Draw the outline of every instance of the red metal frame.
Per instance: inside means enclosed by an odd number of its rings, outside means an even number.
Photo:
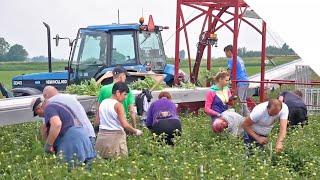
[[[265,52],[266,44],[266,23],[262,22],[262,27],[257,27],[250,23],[249,20],[244,18],[243,15],[245,11],[249,6],[242,0],[177,0],[176,29],[175,52],[175,81],[177,84],[179,68],[180,59],[179,61],[180,41],[180,33],[183,29],[185,36],[188,55],[190,79],[193,83],[197,82],[198,80],[199,69],[205,48],[207,48],[207,70],[210,70],[212,65],[211,56],[211,45],[206,44],[211,32],[215,33],[222,27],[227,27],[233,34],[233,58],[232,79],[236,79],[237,46],[238,42],[239,29],[242,21],[250,26],[262,36],[261,52],[261,82],[260,101],[265,100],[264,91],[264,82],[265,64],[266,50]],[[198,41],[197,48],[197,52],[192,72],[191,69],[191,62],[187,26],[196,20],[205,16],[199,35],[203,34],[203,38]],[[183,6],[196,9],[200,11],[200,13],[191,18],[188,22],[185,21],[182,8]],[[232,81],[232,91],[235,92],[237,88],[236,82]],[[233,20],[233,28],[227,24]],[[234,9],[234,13],[230,11]],[[205,33],[204,29],[208,30]],[[231,14],[232,18],[229,18]]]

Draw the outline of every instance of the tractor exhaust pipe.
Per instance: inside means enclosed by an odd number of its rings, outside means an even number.
[[[47,23],[43,22],[43,23],[45,26],[47,30],[47,35],[48,51],[48,66],[49,72],[52,72],[52,63],[51,59],[52,61],[51,54],[51,38],[50,31],[50,27]]]

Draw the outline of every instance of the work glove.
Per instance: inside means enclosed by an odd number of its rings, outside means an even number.
[[[138,136],[142,135],[144,133],[141,131],[142,130],[136,129],[135,135]]]
[[[51,145],[47,143],[44,145],[44,150],[46,153],[53,154],[54,152],[54,150],[53,145]]]

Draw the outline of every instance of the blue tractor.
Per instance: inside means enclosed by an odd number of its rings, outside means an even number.
[[[41,73],[28,74],[16,76],[12,79],[12,83],[14,96],[25,96],[29,95],[40,94],[43,89],[46,85],[52,85],[60,90],[64,90],[68,84],[79,83],[92,78],[98,79],[108,71],[112,71],[114,67],[120,65],[132,72],[144,72],[151,71],[158,73],[165,74],[165,81],[168,85],[172,85],[174,76],[174,66],[166,63],[166,57],[160,32],[168,27],[155,26],[150,15],[148,25],[143,24],[143,20],[135,24],[117,24],[90,26],[86,28],[79,28],[76,39],[69,41],[71,49],[68,64],[64,71],[56,72],[51,72],[51,46],[50,27],[46,24],[48,35],[48,42],[49,72]],[[126,79],[129,82],[145,78],[140,76],[130,76]],[[109,78],[102,81],[102,84],[107,84],[113,81]],[[61,38],[58,35],[54,38],[57,44]]]

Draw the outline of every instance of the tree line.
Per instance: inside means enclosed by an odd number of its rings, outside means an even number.
[[[285,42],[281,48],[274,46],[267,46],[266,48],[266,52],[267,56],[284,56],[293,55],[297,55]],[[241,57],[257,57],[261,56],[261,51],[256,51],[248,50],[244,47],[242,47],[238,49],[238,55]]]
[[[27,59],[28,53],[26,49],[23,46],[19,44],[15,44],[11,46],[10,45],[3,37],[0,37],[0,61],[23,61]]]

